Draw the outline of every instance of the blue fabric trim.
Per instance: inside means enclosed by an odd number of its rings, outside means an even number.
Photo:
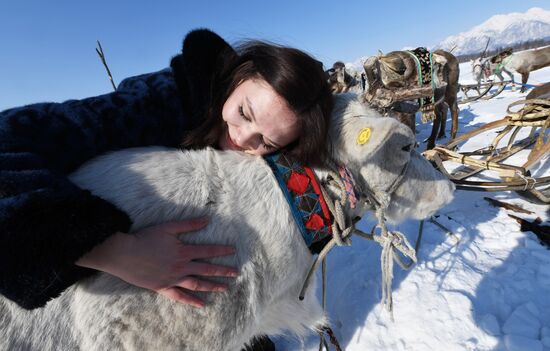
[[[312,244],[312,239],[310,235],[308,235],[308,231],[304,225],[302,216],[299,210],[296,205],[294,197],[289,193],[286,183],[282,176],[281,172],[276,162],[280,154],[274,154],[272,155],[264,156],[264,158],[270,166],[283,193],[291,210],[291,212],[305,242],[308,247]]]

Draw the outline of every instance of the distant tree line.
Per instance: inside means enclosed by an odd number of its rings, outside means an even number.
[[[531,41],[526,41],[505,47],[499,47],[495,49],[489,50],[485,53],[485,57],[489,57],[494,55],[500,52],[509,47],[513,48],[514,52],[519,51],[550,45],[550,36],[549,38],[533,40]],[[456,56],[460,63],[466,62],[477,58],[481,56],[483,52],[481,50],[480,52],[471,54],[461,55]]]

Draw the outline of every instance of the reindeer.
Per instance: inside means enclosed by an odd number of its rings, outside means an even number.
[[[261,158],[233,151],[204,150],[184,151],[160,147],[122,150],[98,157],[84,165],[69,177],[74,183],[113,203],[130,215],[133,222],[132,230],[179,219],[206,216],[210,218],[209,225],[197,233],[185,234],[186,243],[216,243],[236,246],[235,256],[211,258],[209,262],[238,267],[241,275],[232,281],[220,278],[229,284],[229,291],[213,294],[200,294],[207,304],[199,309],[169,300],[158,294],[130,285],[115,277],[102,273],[76,284],[43,308],[31,311],[23,310],[7,299],[0,299],[0,350],[238,350],[256,335],[288,333],[303,336],[309,329],[317,330],[328,323],[313,286],[306,290],[303,301],[298,298],[302,290],[304,277],[314,261],[287,202],[269,165]],[[314,170],[329,199],[337,199],[343,210],[333,231],[334,236],[338,228],[353,227],[355,216],[361,216],[373,203],[378,217],[398,222],[405,218],[426,218],[452,200],[453,185],[414,149],[415,136],[407,127],[361,104],[348,94],[335,95],[335,107],[330,128],[329,141],[332,145],[332,164],[345,165],[355,180],[355,190],[373,200],[368,202],[360,195],[354,208],[338,180],[340,176],[326,168]]]
[[[500,82],[504,82],[504,78],[503,73],[509,76],[511,81],[514,82],[514,78],[512,72],[508,70],[508,68],[504,66],[502,62],[500,63],[495,63],[491,62],[490,58],[488,59],[477,58],[472,61],[472,74],[479,86],[485,79],[485,81],[489,80],[492,75],[496,76]]]
[[[338,61],[333,64],[333,67],[326,71],[331,89],[334,94],[350,92],[360,93],[364,90],[358,72],[351,72],[352,74],[346,68],[344,62]]]
[[[445,137],[445,131],[447,111],[450,107],[452,120],[451,137],[455,138],[458,128],[458,110],[457,95],[459,87],[458,81],[459,73],[459,63],[455,56],[449,52],[441,50],[433,51],[433,75],[422,78],[432,80],[432,86],[419,87],[419,75],[417,62],[410,52],[404,51],[396,51],[371,57],[365,62],[364,67],[366,74],[369,88],[365,96],[367,102],[375,106],[384,113],[397,118],[415,131],[415,115],[420,107],[409,101],[418,98],[433,96],[434,102],[431,106],[433,110],[433,125],[431,134],[427,139],[427,149],[434,148],[436,139]],[[389,93],[392,97],[388,99]]]
[[[485,51],[480,58],[474,59],[472,62],[472,74],[480,85],[483,80],[489,80],[492,75],[496,76],[500,82],[504,82],[503,72],[509,76],[511,81],[514,82],[514,78],[512,73],[504,64],[508,62],[513,52],[513,48],[508,48],[487,59],[484,59]]]
[[[503,82],[503,78],[501,72],[503,72],[510,76],[513,83],[515,82],[512,72],[516,72],[522,76],[522,86],[520,92],[525,92],[530,72],[549,66],[550,66],[550,46],[548,46],[543,48],[515,53],[503,59],[500,63],[489,60],[485,60],[477,59],[473,66],[474,72],[473,70],[474,76],[479,77],[483,72],[487,79],[491,74],[495,74]],[[478,83],[481,80],[478,77]]]

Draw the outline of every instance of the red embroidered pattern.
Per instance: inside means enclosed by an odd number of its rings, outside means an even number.
[[[309,246],[324,239],[332,234],[332,219],[319,185],[315,176],[312,170],[291,159],[287,156],[283,154],[276,154],[265,157],[282,187],[286,187],[283,191],[291,207],[291,209],[300,229],[307,245]]]

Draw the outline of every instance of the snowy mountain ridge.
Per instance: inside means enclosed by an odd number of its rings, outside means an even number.
[[[453,54],[458,55],[462,55],[475,53],[483,51],[488,40],[490,39],[488,50],[495,49],[529,41],[538,40],[550,39],[550,11],[535,7],[530,9],[524,13],[520,13],[516,12],[507,14],[501,14],[493,16],[486,21],[466,32],[461,33],[448,37],[434,47],[449,50],[455,47]]]
[[[440,49],[449,50],[453,49],[452,53],[457,56],[478,53],[483,51],[489,39],[488,51],[501,48],[524,42],[536,40],[550,40],[550,11],[538,7],[534,7],[523,13],[516,12],[512,13],[495,15],[491,17],[486,21],[472,28],[471,30],[454,35],[448,37],[439,43],[429,48],[432,49]],[[355,62],[346,63],[346,67],[359,72],[363,72],[363,63],[371,55],[358,58]],[[410,49],[413,47],[407,47],[402,50]]]

